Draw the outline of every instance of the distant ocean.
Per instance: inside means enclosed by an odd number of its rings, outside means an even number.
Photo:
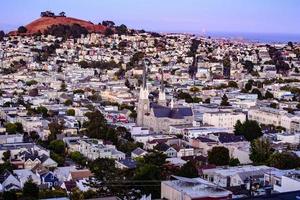
[[[276,33],[272,34],[266,33],[225,33],[217,32],[214,32],[210,33],[205,33],[205,35],[199,34],[196,35],[202,36],[206,36],[206,37],[210,36],[213,38],[223,38],[237,40],[244,40],[252,42],[269,43],[286,43],[290,41],[300,43],[300,34],[280,34]]]

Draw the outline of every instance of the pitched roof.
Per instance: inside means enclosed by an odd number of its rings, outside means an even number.
[[[74,180],[78,180],[91,177],[92,175],[93,177],[93,175],[90,170],[86,169],[82,169],[84,170],[80,170],[72,171],[70,173],[73,181]]]
[[[118,162],[124,165],[129,169],[133,169],[136,168],[136,161],[130,158],[126,158],[124,159],[118,161]]]
[[[145,153],[146,153],[148,152],[144,150],[139,147],[132,151],[132,153],[136,155],[141,155]]]
[[[165,152],[166,151],[171,147],[165,143],[159,143],[153,148],[159,151]]]
[[[76,187],[76,182],[74,181],[66,181],[64,182],[65,186],[65,187],[67,191],[71,191],[72,189]]]
[[[7,170],[3,170],[5,171],[0,175],[0,183],[2,183],[11,175],[13,174],[9,171]]]
[[[185,117],[194,115],[193,114],[192,109],[189,107],[180,107],[172,108],[159,105],[155,104],[152,105],[153,112],[155,117],[162,118],[180,119],[182,119]]]

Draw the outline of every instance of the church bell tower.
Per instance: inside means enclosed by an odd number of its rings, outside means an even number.
[[[164,78],[163,71],[161,68],[161,84],[159,92],[158,104],[162,106],[166,106],[167,104],[165,91],[164,82]]]
[[[149,61],[148,60],[144,60],[143,67],[143,80],[142,85],[140,89],[139,100],[138,99],[137,114],[137,125],[140,126],[144,126],[144,117],[150,110],[149,97],[148,99],[149,93],[147,86],[147,66],[149,63]]]

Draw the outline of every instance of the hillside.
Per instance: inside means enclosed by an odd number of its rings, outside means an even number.
[[[27,32],[26,35],[29,35],[37,33],[40,31],[43,33],[47,28],[52,26],[53,25],[67,25],[78,24],[83,27],[87,29],[89,32],[104,33],[104,32],[106,29],[106,27],[102,25],[96,25],[91,22],[86,21],[79,19],[68,17],[64,17],[57,16],[53,17],[42,17],[36,20],[25,26],[27,28]],[[16,34],[17,32],[15,31],[13,32],[10,33],[12,34]]]

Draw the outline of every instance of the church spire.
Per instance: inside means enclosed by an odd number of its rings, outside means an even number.
[[[164,85],[164,77],[163,70],[162,68],[160,72],[161,74],[161,84],[159,92],[158,104],[164,106],[166,106],[167,102],[166,101],[166,97]]]
[[[145,89],[146,89],[146,86],[147,82],[146,84],[147,76],[147,63],[146,62],[148,61],[144,61],[143,66],[143,77],[142,88]]]
[[[145,59],[143,65],[144,63],[143,70],[143,82],[141,88],[140,86],[140,91],[138,103],[137,110],[137,125],[140,126],[144,126],[144,118],[147,113],[149,113],[150,109],[149,98],[148,99],[149,94],[147,86],[147,65],[149,64],[149,60]]]
[[[164,85],[164,76],[162,68],[161,70],[161,82],[160,91],[163,92],[164,92],[164,88],[165,90]]]

